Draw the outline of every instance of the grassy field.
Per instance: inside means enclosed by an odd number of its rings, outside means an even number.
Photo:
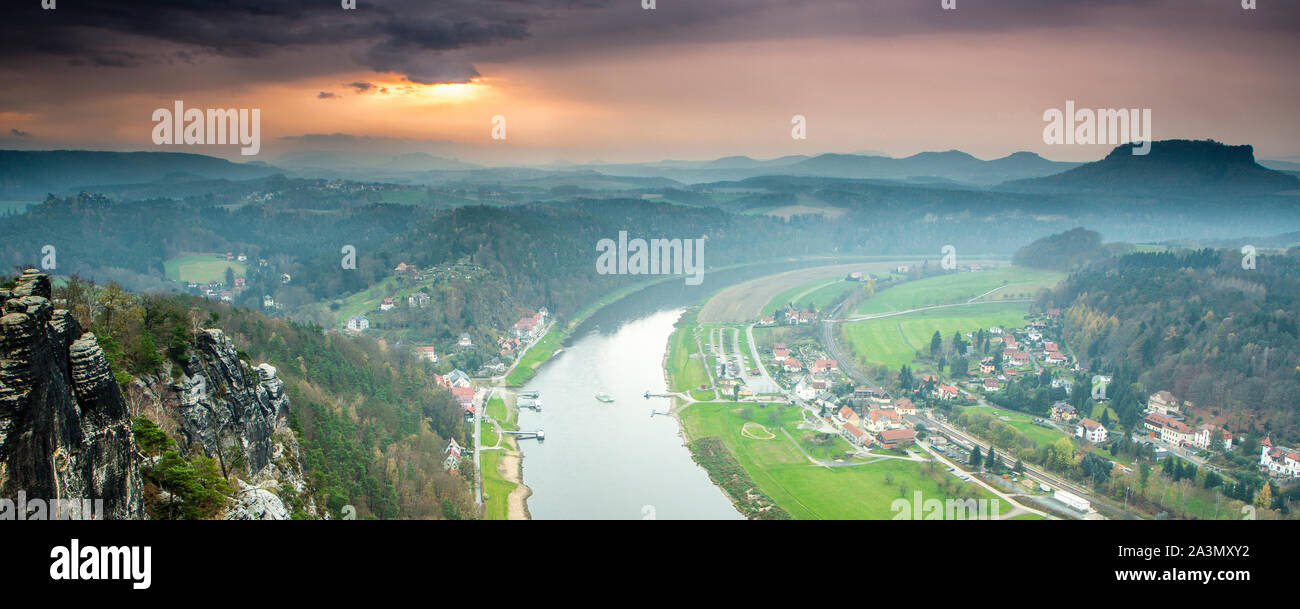
[[[485,500],[487,520],[508,520],[508,496],[518,485],[506,479],[499,471],[499,462],[509,444],[503,443],[503,450],[488,450],[481,453],[481,473],[483,480],[483,492],[488,496]],[[493,446],[497,443],[498,429],[518,431],[517,418],[508,416],[510,412],[500,394],[494,394],[492,398],[488,401],[485,414],[496,421],[500,428],[495,427],[485,422],[483,424],[481,441],[483,447]]]
[[[678,323],[678,327],[670,337],[666,369],[670,389],[677,391],[687,391],[708,384],[709,378],[703,358],[689,356],[699,353],[693,330],[696,326],[695,319],[698,309],[692,309],[685,312]]]
[[[854,322],[844,324],[844,332],[853,350],[862,362],[884,364],[893,370],[911,363],[917,349],[928,349],[933,333],[937,330],[946,339],[957,331],[966,332],[994,326],[1010,328],[1024,325],[1024,317],[1028,310],[1028,303],[998,303],[928,310],[904,315]]]
[[[880,291],[874,297],[864,300],[856,312],[866,314],[908,310],[931,305],[962,303],[994,291],[982,299],[986,300],[1001,300],[1005,297],[1021,298],[1020,294],[1028,294],[1030,298],[1040,289],[1051,286],[1066,276],[1061,273],[1028,269],[1017,266],[973,273],[960,273],[928,278],[905,283]]]
[[[227,268],[232,268],[236,277],[244,277],[246,273],[246,264],[235,261],[228,261],[222,256],[201,254],[175,257],[165,262],[165,271],[168,278],[180,282],[188,282],[205,283],[225,280],[225,272]]]
[[[952,491],[946,490],[925,471],[926,467],[935,467],[946,476],[946,468],[912,461],[889,459],[857,466],[830,468],[810,462],[777,426],[784,428],[796,423],[799,415],[796,407],[771,405],[765,408],[731,403],[696,403],[682,411],[681,418],[689,438],[719,436],[762,491],[797,519],[890,519],[896,514],[889,508],[895,499],[912,496],[913,491],[921,491],[924,497],[943,499],[955,496]],[[747,407],[752,420],[776,432],[772,439],[761,440],[744,437],[740,431],[749,420],[744,416]],[[974,486],[964,487],[950,486],[969,496],[992,499],[992,495]],[[1009,512],[1009,505],[1001,503],[1000,513]],[[771,423],[774,415],[778,423]]]
[[[485,502],[486,508],[486,516],[488,520],[508,520],[508,496],[518,485],[505,479],[499,471],[499,463],[504,451],[496,450],[482,452],[481,461],[483,484],[483,492],[488,496]]]
[[[983,411],[1000,419],[1005,417],[1007,423],[1040,445],[1051,444],[1068,435],[1056,429],[1033,423],[1034,416],[1004,408],[971,406],[969,410]],[[998,415],[992,415],[992,411],[996,411]]]

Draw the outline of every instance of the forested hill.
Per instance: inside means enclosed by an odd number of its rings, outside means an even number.
[[[1076,228],[1069,231],[1040,239],[1018,250],[1013,257],[1013,264],[1029,267],[1063,271],[1070,271],[1107,256],[1107,250],[1103,247],[1100,233],[1082,228]]]
[[[47,193],[94,185],[111,185],[145,183],[168,178],[199,179],[247,179],[271,175],[282,170],[263,163],[235,163],[215,157],[188,153],[154,152],[121,152],[74,150],[54,150],[34,151],[0,150],[0,198],[11,199],[43,196]]]
[[[1091,362],[1093,369],[1125,369],[1135,372],[1141,396],[1167,389],[1179,398],[1195,402],[1200,413],[1221,413],[1232,429],[1267,428],[1284,441],[1300,440],[1300,248],[1293,248],[1283,255],[1258,256],[1255,269],[1243,269],[1243,256],[1235,250],[1202,250],[1184,253],[1134,253],[1094,264],[1071,275],[1058,289],[1043,296],[1041,306],[1063,308],[1067,344],[1082,361]]]

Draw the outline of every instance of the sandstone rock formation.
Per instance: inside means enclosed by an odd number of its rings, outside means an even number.
[[[80,324],[65,310],[53,309],[49,276],[29,268],[9,292],[0,290],[0,443],[0,497],[16,497],[21,490],[28,497],[48,500],[75,499],[103,499],[103,518],[143,518],[143,487],[132,423],[126,401],[93,334],[83,333]]]

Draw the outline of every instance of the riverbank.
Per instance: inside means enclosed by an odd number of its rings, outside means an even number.
[[[523,483],[522,464],[522,455],[517,438],[503,431],[518,431],[518,410],[515,404],[515,393],[499,388],[486,405],[487,416],[496,426],[493,445],[480,448],[482,456],[481,470],[486,520],[530,520],[526,502],[532,491]]]

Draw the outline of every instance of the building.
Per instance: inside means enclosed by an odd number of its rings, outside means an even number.
[[[1102,424],[1089,418],[1083,418],[1076,427],[1076,436],[1094,444],[1100,444],[1106,441],[1108,432]]]
[[[806,377],[799,380],[794,389],[796,397],[803,400],[811,400],[815,398],[818,392],[816,388],[814,388],[809,378]]]
[[[438,357],[434,346],[420,346],[416,348],[421,359],[427,362],[434,363],[438,363]]]
[[[472,347],[472,339],[468,333],[462,333],[457,343],[459,347]]]
[[[1261,465],[1272,474],[1281,476],[1300,477],[1300,453],[1292,449],[1281,447],[1274,447],[1270,438],[1266,437],[1261,445]]]
[[[347,323],[347,330],[354,332],[363,332],[369,328],[369,321],[365,316],[359,315],[350,317]]]
[[[870,443],[870,438],[862,429],[851,423],[845,423],[842,427],[842,435],[852,444],[856,446],[862,446]]]
[[[1203,449],[1210,449],[1213,436],[1217,430],[1221,435],[1221,447],[1225,450],[1230,450],[1232,446],[1232,433],[1213,425],[1205,424],[1197,428],[1193,441],[1196,446]]]
[[[915,441],[915,432],[911,429],[903,428],[901,429],[888,429],[880,432],[879,437],[880,443],[886,448],[899,448],[909,445]]]
[[[946,400],[956,399],[959,394],[959,389],[951,385],[939,384],[934,391],[935,398]]]
[[[1168,415],[1177,414],[1179,410],[1179,405],[1177,400],[1170,392],[1162,390],[1150,396],[1148,400],[1147,411],[1164,415]]]
[[[513,325],[510,331],[511,335],[522,340],[532,340],[538,338],[542,333],[545,326],[546,310],[544,308],[530,316],[522,318]]]
[[[894,409],[871,408],[868,412],[868,419],[864,422],[871,431],[876,432],[902,427],[902,422],[901,415]]]
[[[274,298],[270,295],[264,295],[263,302],[263,307],[269,309],[275,307],[275,302]]]
[[[1054,378],[1050,386],[1055,389],[1056,388],[1064,389],[1067,395],[1071,394],[1073,386],[1073,382],[1069,380],[1061,378]]]
[[[896,411],[901,415],[915,415],[917,411],[914,403],[908,398],[904,397],[895,401],[894,406]]]
[[[387,311],[392,310],[395,306],[394,298],[388,297],[384,298],[379,308],[380,311]]]
[[[448,445],[444,452],[444,460],[443,465],[444,469],[449,471],[454,470],[458,467],[460,458],[462,453],[462,449],[454,439],[450,439]]]
[[[860,425],[860,416],[854,410],[847,406],[842,406],[840,410],[837,414],[841,422],[856,425]]]
[[[1077,495],[1061,490],[1055,490],[1053,498],[1068,506],[1081,512],[1087,513],[1091,511],[1091,506],[1089,501]]]
[[[830,359],[817,359],[814,363],[810,371],[815,375],[823,375],[829,372],[837,372],[839,368],[836,360]]]
[[[796,359],[788,356],[782,363],[784,371],[788,373],[799,372],[802,368],[802,364]]]
[[[1187,424],[1168,415],[1157,413],[1148,413],[1144,421],[1144,427],[1150,432],[1152,436],[1168,444],[1178,445],[1193,444],[1195,437],[1195,433]]]
[[[474,411],[474,396],[475,392],[473,387],[452,387],[451,392],[461,406],[466,412],[471,413]]]
[[[473,387],[472,380],[468,374],[458,369],[455,369],[444,377],[447,387],[451,388],[460,387]]]
[[[430,295],[422,291],[418,291],[408,296],[408,307],[413,308],[423,308],[429,306],[431,299]]]
[[[1075,407],[1065,402],[1061,401],[1053,404],[1051,417],[1055,419],[1068,421],[1076,418],[1077,414]]]

